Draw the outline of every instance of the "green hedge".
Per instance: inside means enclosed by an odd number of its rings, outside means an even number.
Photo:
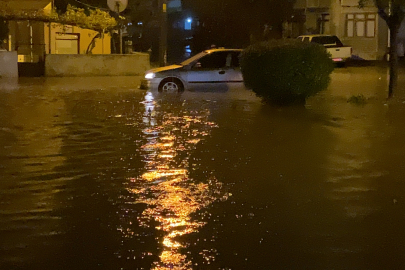
[[[265,100],[271,103],[283,105],[298,102],[305,102],[306,98],[314,95],[326,88],[330,81],[330,75],[334,68],[334,64],[323,46],[315,43],[303,42],[292,39],[287,40],[273,40],[251,45],[242,52],[240,62],[245,85]]]

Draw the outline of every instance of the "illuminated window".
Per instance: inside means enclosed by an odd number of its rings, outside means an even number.
[[[346,19],[346,36],[349,37],[375,37],[376,15],[377,14],[361,13],[357,13],[355,14],[347,14]]]

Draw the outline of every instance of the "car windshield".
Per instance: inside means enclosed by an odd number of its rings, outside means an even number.
[[[209,53],[204,51],[202,52],[201,52],[186,60],[180,63],[180,65],[184,66],[189,64],[198,59],[208,54]]]

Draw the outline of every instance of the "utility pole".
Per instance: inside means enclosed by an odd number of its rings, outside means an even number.
[[[393,5],[392,7],[392,0],[389,0],[388,12],[388,16],[391,17],[393,12],[392,9]],[[388,32],[388,48],[390,48],[391,44],[391,40],[390,35],[391,37],[390,29],[389,27]],[[388,60],[390,59],[391,55],[388,55]]]
[[[122,37],[122,23],[119,13],[120,15],[120,1],[116,1],[116,10],[118,18],[119,24],[119,30],[118,28],[119,34],[118,33],[119,39],[119,53],[122,54],[123,54],[123,50]]]
[[[159,62],[160,66],[165,66],[167,63],[167,0],[159,0],[160,18],[160,30],[159,51]]]
[[[49,31],[48,32],[49,36],[48,47],[48,54],[51,54],[52,52],[52,24],[50,21],[48,24]],[[54,0],[52,0],[51,5],[51,13],[54,12],[55,7]]]

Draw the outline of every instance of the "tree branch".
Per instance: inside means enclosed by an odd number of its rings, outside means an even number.
[[[385,11],[385,9],[378,7],[377,6],[378,10],[379,11],[377,11],[380,17],[386,21],[388,24],[390,21],[390,17]]]

